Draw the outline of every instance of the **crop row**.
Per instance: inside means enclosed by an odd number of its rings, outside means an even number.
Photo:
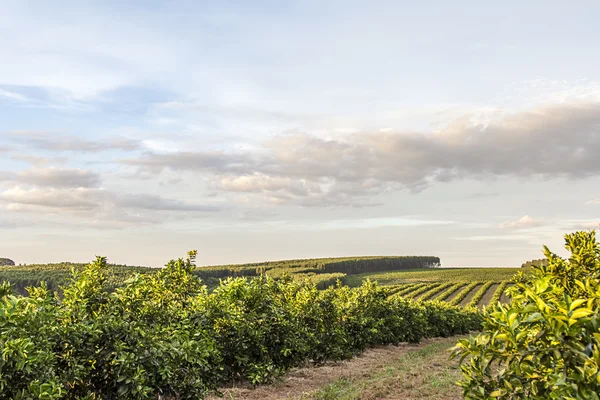
[[[510,282],[511,281],[502,281],[494,293],[490,301],[490,305],[496,305],[500,300],[507,287]]]
[[[459,305],[473,290],[476,286],[481,285],[475,293],[471,297],[466,307],[478,305],[493,285],[498,282],[490,281],[485,282],[477,281],[469,283],[463,282],[434,282],[397,284],[390,286],[384,286],[387,290],[388,296],[393,297],[403,297],[427,301],[431,300],[447,302],[452,305]],[[499,301],[510,281],[502,281],[495,290],[489,304],[494,304]],[[455,292],[456,294],[451,300],[447,301]]]
[[[418,290],[430,284],[428,283],[417,283],[408,286],[402,290],[397,292],[396,295],[399,296],[404,296],[416,290]]]
[[[441,285],[441,283],[428,283],[423,286],[404,295],[413,299],[417,298],[420,294],[427,292]]]
[[[455,292],[460,288],[466,284],[462,282],[460,282],[452,284],[448,289],[438,295],[435,299],[439,301],[445,301],[449,296]]]
[[[387,289],[388,296],[391,296],[397,293],[408,289],[414,286],[414,284],[397,284],[399,285],[388,286],[384,287]]]
[[[518,272],[523,270],[519,268],[431,268],[425,269],[406,271],[391,271],[367,273],[349,276],[349,286],[360,286],[362,281],[368,279],[375,280],[382,285],[393,285],[399,283],[410,281],[451,281],[456,282],[493,281],[497,282],[509,280]]]
[[[464,299],[477,285],[481,284],[481,282],[477,282],[477,281],[469,284],[460,292],[448,303],[451,305],[459,305]]]
[[[419,299],[420,301],[424,301],[429,300],[433,298],[441,292],[448,288],[448,287],[453,286],[453,282],[445,282],[447,283],[442,283],[442,284],[433,288],[427,292],[422,295]]]

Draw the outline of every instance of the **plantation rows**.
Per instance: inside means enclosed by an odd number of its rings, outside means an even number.
[[[516,273],[524,271],[520,268],[428,268],[406,271],[393,271],[367,272],[359,274],[349,275],[346,279],[347,284],[351,286],[360,286],[363,280],[368,279],[375,280],[381,285],[389,286],[401,284],[421,282],[434,282],[445,281],[460,282],[489,281],[500,282],[510,280]]]
[[[487,306],[498,303],[501,299],[510,282],[506,281],[499,282],[489,281],[461,282],[450,281],[446,282],[435,282],[407,283],[384,286],[390,298],[397,298],[402,297],[421,301],[432,300],[443,301],[456,306],[473,306],[480,307]]]
[[[224,384],[245,379],[255,384],[265,382],[293,367],[309,362],[316,363],[350,358],[371,345],[419,341],[424,338],[462,334],[481,328],[482,315],[474,309],[456,307],[442,302],[413,301],[397,295],[406,289],[415,297],[434,297],[433,291],[451,287],[444,283],[408,285],[389,297],[389,289],[368,281],[358,288],[338,286],[320,290],[307,280],[300,282],[289,277],[276,280],[266,275],[254,278],[228,278],[210,293],[195,273],[193,251],[187,260],[171,261],[165,268],[152,273],[136,274],[111,291],[111,271],[103,257],[75,272],[75,278],[59,295],[42,286],[29,289],[29,296],[14,296],[10,284],[0,285],[0,395],[1,399],[154,399],[159,398],[200,399]]]

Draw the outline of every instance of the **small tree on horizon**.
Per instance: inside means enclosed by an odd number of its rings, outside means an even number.
[[[12,260],[8,258],[0,258],[0,266],[15,266],[15,262]]]

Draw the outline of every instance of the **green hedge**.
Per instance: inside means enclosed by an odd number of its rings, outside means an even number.
[[[265,382],[292,367],[311,361],[315,363],[350,358],[370,345],[418,341],[426,337],[447,336],[481,328],[480,314],[436,302],[417,303],[401,298],[388,298],[386,290],[369,281],[359,288],[336,287],[320,290],[313,284],[295,281],[290,277],[277,280],[264,276],[255,279],[229,278],[210,294],[193,272],[194,253],[186,260],[171,261],[166,268],[155,273],[135,275],[112,292],[108,291],[110,270],[102,257],[76,273],[75,281],[64,289],[62,297],[51,293],[44,286],[31,289],[28,297],[10,295],[9,285],[0,286],[0,398],[21,399],[153,399],[157,396],[194,399],[202,398],[226,382],[242,379],[255,383]]]

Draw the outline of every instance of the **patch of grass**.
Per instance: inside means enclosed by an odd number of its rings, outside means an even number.
[[[342,378],[318,390],[313,398],[317,400],[355,400],[361,398],[361,391],[364,387],[364,384],[358,387],[352,379]]]
[[[317,400],[332,399],[446,399],[461,399],[461,389],[454,383],[459,379],[460,371],[456,362],[449,360],[449,349],[455,345],[456,338],[439,341],[411,351],[397,359],[387,361],[383,366],[371,371],[366,371],[365,375],[353,379],[341,378],[318,390],[312,398]]]

